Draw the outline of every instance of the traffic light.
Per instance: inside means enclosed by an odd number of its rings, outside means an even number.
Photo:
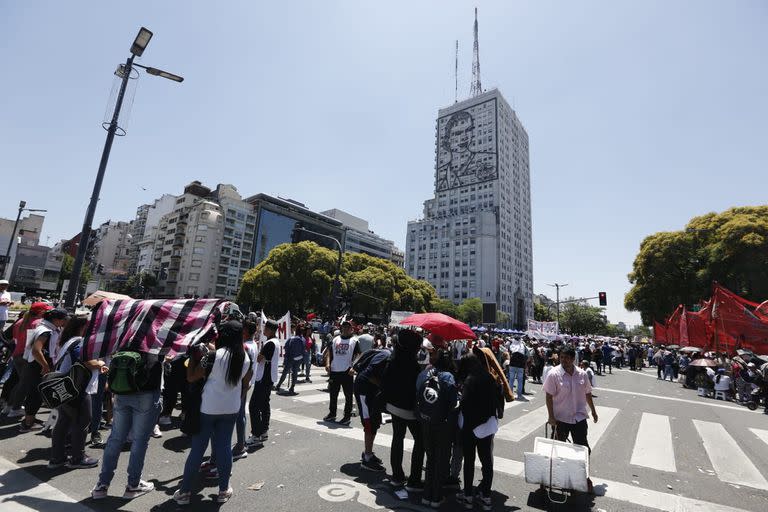
[[[607,306],[607,299],[606,292],[599,292],[598,296],[599,300],[599,305],[602,306]]]
[[[102,275],[104,274],[104,268],[103,264],[98,264],[97,269],[97,274]]]

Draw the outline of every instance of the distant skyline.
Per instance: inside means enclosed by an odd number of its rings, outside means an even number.
[[[765,204],[764,182],[767,165],[768,72],[764,63],[768,40],[768,3],[757,0],[734,2],[696,0],[629,2],[586,0],[576,3],[539,0],[456,2],[437,1],[372,3],[343,1],[269,3],[238,1],[220,3],[137,0],[129,4],[83,2],[3,2],[0,7],[5,77],[0,87],[0,171],[4,200],[0,202],[0,217],[14,218],[19,199],[48,210],[41,242],[73,237],[80,230],[106,133],[101,128],[115,71],[142,24],[155,33],[140,62],[185,76],[182,85],[142,74],[128,112],[127,135],[115,141],[94,224],[134,218],[136,207],[166,193],[179,194],[189,181],[234,184],[243,196],[261,193],[295,199],[316,211],[338,208],[369,221],[371,229],[404,249],[407,221],[421,217],[423,199],[431,195],[434,182],[436,111],[454,103],[454,40],[459,39],[459,100],[469,96],[474,6],[479,8],[479,43],[483,86],[499,88],[516,111],[530,137],[533,222],[534,291],[554,298],[553,282],[570,283],[561,296],[596,296],[598,291],[608,292],[608,320],[639,324],[639,315],[622,308],[632,262],[644,237],[655,232],[682,229],[690,217],[742,205]]]

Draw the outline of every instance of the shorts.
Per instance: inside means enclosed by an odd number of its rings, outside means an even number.
[[[382,421],[382,411],[378,400],[374,395],[361,394],[355,391],[355,397],[357,404],[359,414],[362,422],[363,428],[365,433],[375,433],[381,425]]]

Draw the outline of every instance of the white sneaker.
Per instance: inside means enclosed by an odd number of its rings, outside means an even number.
[[[159,425],[156,424],[151,435],[154,438],[161,438],[163,435],[160,429]]]
[[[164,415],[159,417],[158,424],[161,426],[170,426],[172,423],[171,417],[169,416]]]
[[[140,480],[139,484],[135,486],[126,485],[125,491],[123,495],[123,499],[133,499],[153,491],[155,487],[153,483]]]

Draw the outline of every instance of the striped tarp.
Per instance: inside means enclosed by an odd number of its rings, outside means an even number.
[[[217,299],[175,299],[171,300],[105,300],[93,311],[85,335],[85,359],[102,359],[111,355],[120,350],[130,349],[162,356],[186,352],[188,346],[200,339],[213,323],[215,318],[221,316],[221,308],[227,302]]]

